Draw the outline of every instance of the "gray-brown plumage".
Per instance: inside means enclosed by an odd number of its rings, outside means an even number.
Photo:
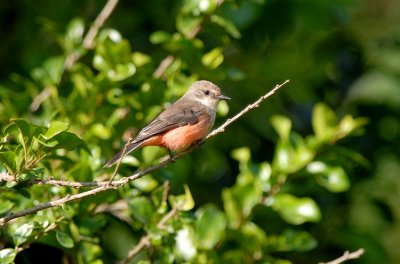
[[[138,135],[126,148],[125,152],[122,150],[103,166],[107,168],[118,162],[124,156],[139,147],[150,146],[160,146],[168,149],[170,154],[173,151],[185,149],[195,142],[204,138],[213,125],[215,118],[217,106],[220,100],[228,100],[230,98],[222,94],[220,88],[211,82],[202,80],[193,83],[185,94],[178,100],[162,112],[152,121],[140,131]]]

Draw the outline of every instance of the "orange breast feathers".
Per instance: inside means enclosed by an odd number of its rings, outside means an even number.
[[[197,141],[203,139],[207,134],[213,124],[213,120],[207,115],[203,115],[196,124],[183,126],[170,130],[162,134],[157,135],[150,138],[146,140],[142,143],[140,147],[151,146],[159,146],[167,148],[173,151],[184,150]]]

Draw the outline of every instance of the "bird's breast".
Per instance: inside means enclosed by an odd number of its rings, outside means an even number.
[[[191,145],[197,141],[203,139],[211,128],[214,122],[215,118],[215,113],[207,113],[200,116],[198,122],[194,124],[182,126],[168,131],[160,136],[161,145],[173,151],[186,149]]]

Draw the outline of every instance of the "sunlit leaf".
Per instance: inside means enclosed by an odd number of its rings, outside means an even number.
[[[224,233],[226,225],[226,219],[224,213],[220,210],[214,205],[209,204],[201,207],[196,211],[196,216],[199,218],[196,222],[196,229],[197,244],[199,248],[204,249],[210,249],[214,247]]]
[[[271,119],[271,123],[275,130],[278,134],[281,140],[286,141],[290,138],[289,137],[291,130],[292,123],[290,119],[284,116],[278,115],[274,115]]]
[[[250,161],[251,155],[250,150],[248,147],[244,147],[242,148],[236,149],[231,152],[231,155],[233,158],[241,163],[246,163]]]
[[[229,226],[232,228],[237,228],[240,224],[241,218],[241,214],[239,205],[237,201],[235,200],[231,189],[226,188],[222,190],[222,198],[223,202],[224,210],[226,214]]]
[[[175,251],[178,257],[179,257],[185,260],[189,260],[193,258],[197,253],[196,242],[196,236],[195,232],[192,227],[185,225],[184,227],[177,232],[175,239]]]
[[[108,29],[101,31],[99,38],[99,43],[96,47],[96,53],[93,59],[93,66],[100,71],[106,74],[107,78],[108,78],[112,81],[120,81],[125,79],[133,75],[136,71],[136,67],[132,61],[132,57],[130,45],[128,41],[122,38],[121,34],[115,30]]]
[[[211,21],[216,24],[220,26],[226,30],[232,37],[236,38],[240,38],[241,36],[240,32],[232,22],[220,16],[216,15],[212,15],[210,18]]]
[[[201,21],[202,23],[202,18],[200,17],[195,17],[188,15],[178,15],[176,21],[176,26],[179,31],[180,32],[187,38],[191,38],[193,33],[196,29],[198,26],[199,28]]]
[[[14,205],[14,203],[8,200],[0,200],[0,214],[2,214],[8,212]]]
[[[58,231],[57,230],[56,235],[57,240],[60,244],[60,245],[64,247],[65,248],[71,248],[75,245],[74,244],[72,237],[68,234],[64,232]]]
[[[71,51],[79,45],[82,41],[85,28],[84,27],[84,22],[83,20],[79,18],[75,18],[68,24],[66,33],[64,38],[64,42],[63,44],[65,48],[67,51]]]
[[[15,231],[13,235],[13,240],[15,245],[18,246],[20,245],[29,239],[35,227],[35,224],[31,222],[21,225],[19,228],[18,227]]]
[[[346,191],[350,187],[350,183],[347,175],[343,168],[339,166],[330,166],[327,164],[320,161],[316,161],[307,165],[307,171],[312,174],[314,174],[318,183],[323,186],[327,189],[332,192],[341,192]]]
[[[317,246],[317,242],[315,238],[311,236],[308,232],[291,229],[286,229],[283,233],[279,235],[269,236],[268,241],[269,246],[273,247],[277,251],[296,251],[301,252],[308,251],[313,249]]]
[[[259,251],[261,250],[262,246],[266,243],[267,237],[265,231],[259,226],[252,222],[248,221],[246,222],[240,226],[240,235],[241,235],[238,239],[238,243],[240,243],[242,248],[246,249],[249,252],[260,253]]]
[[[9,264],[14,263],[14,260],[17,254],[17,252],[12,248],[5,248],[1,250],[0,251],[0,263],[5,264]]]
[[[144,53],[138,52],[133,52],[132,55],[132,60],[135,66],[140,67],[151,62],[152,58],[148,55]]]
[[[53,149],[60,149],[73,150],[77,148],[78,147],[80,147],[84,149],[90,153],[90,151],[85,141],[83,141],[80,137],[73,133],[64,131],[60,133],[53,136],[53,137],[46,143],[51,145],[46,145],[46,150],[49,151]]]
[[[45,139],[49,139],[58,134],[62,132],[67,130],[69,126],[70,125],[66,122],[58,121],[52,121],[47,131],[44,136]]]
[[[184,211],[188,211],[192,209],[193,208],[195,204],[189,188],[186,184],[185,186],[184,184],[185,194],[174,196],[170,195],[169,197],[169,201],[170,201],[172,205],[180,210]]]
[[[153,32],[150,36],[150,42],[153,44],[160,44],[169,41],[171,37],[171,34],[167,32],[163,31],[155,31],[157,32]]]
[[[337,125],[336,115],[331,108],[330,108],[325,104],[319,103],[314,106],[312,117],[312,124],[314,132],[317,138],[321,141],[331,140],[335,136],[336,130],[336,123]]]
[[[144,224],[149,223],[150,220],[154,211],[154,209],[151,203],[146,197],[142,196],[140,197],[136,197],[128,201],[129,208],[133,217]]]
[[[3,164],[11,174],[15,174],[17,171],[16,156],[14,152],[10,151],[3,151],[5,152],[0,152],[0,162],[4,163]]]
[[[155,189],[158,185],[158,183],[151,175],[147,175],[146,177],[139,178],[132,182],[133,185],[140,190],[145,192],[149,192]]]
[[[223,62],[224,58],[221,48],[216,48],[203,55],[202,60],[203,65],[212,69],[214,69],[216,68]]]
[[[321,213],[317,204],[310,198],[298,198],[290,194],[284,193],[278,193],[273,199],[272,208],[280,214],[283,219],[289,223],[297,225],[302,224],[306,222],[318,222],[321,217]]]

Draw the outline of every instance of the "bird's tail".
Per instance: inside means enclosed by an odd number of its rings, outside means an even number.
[[[116,163],[122,158],[126,155],[131,152],[135,149],[139,147],[141,142],[136,142],[138,143],[130,143],[127,147],[122,150],[111,159],[104,165],[104,168],[108,168],[115,164]]]

